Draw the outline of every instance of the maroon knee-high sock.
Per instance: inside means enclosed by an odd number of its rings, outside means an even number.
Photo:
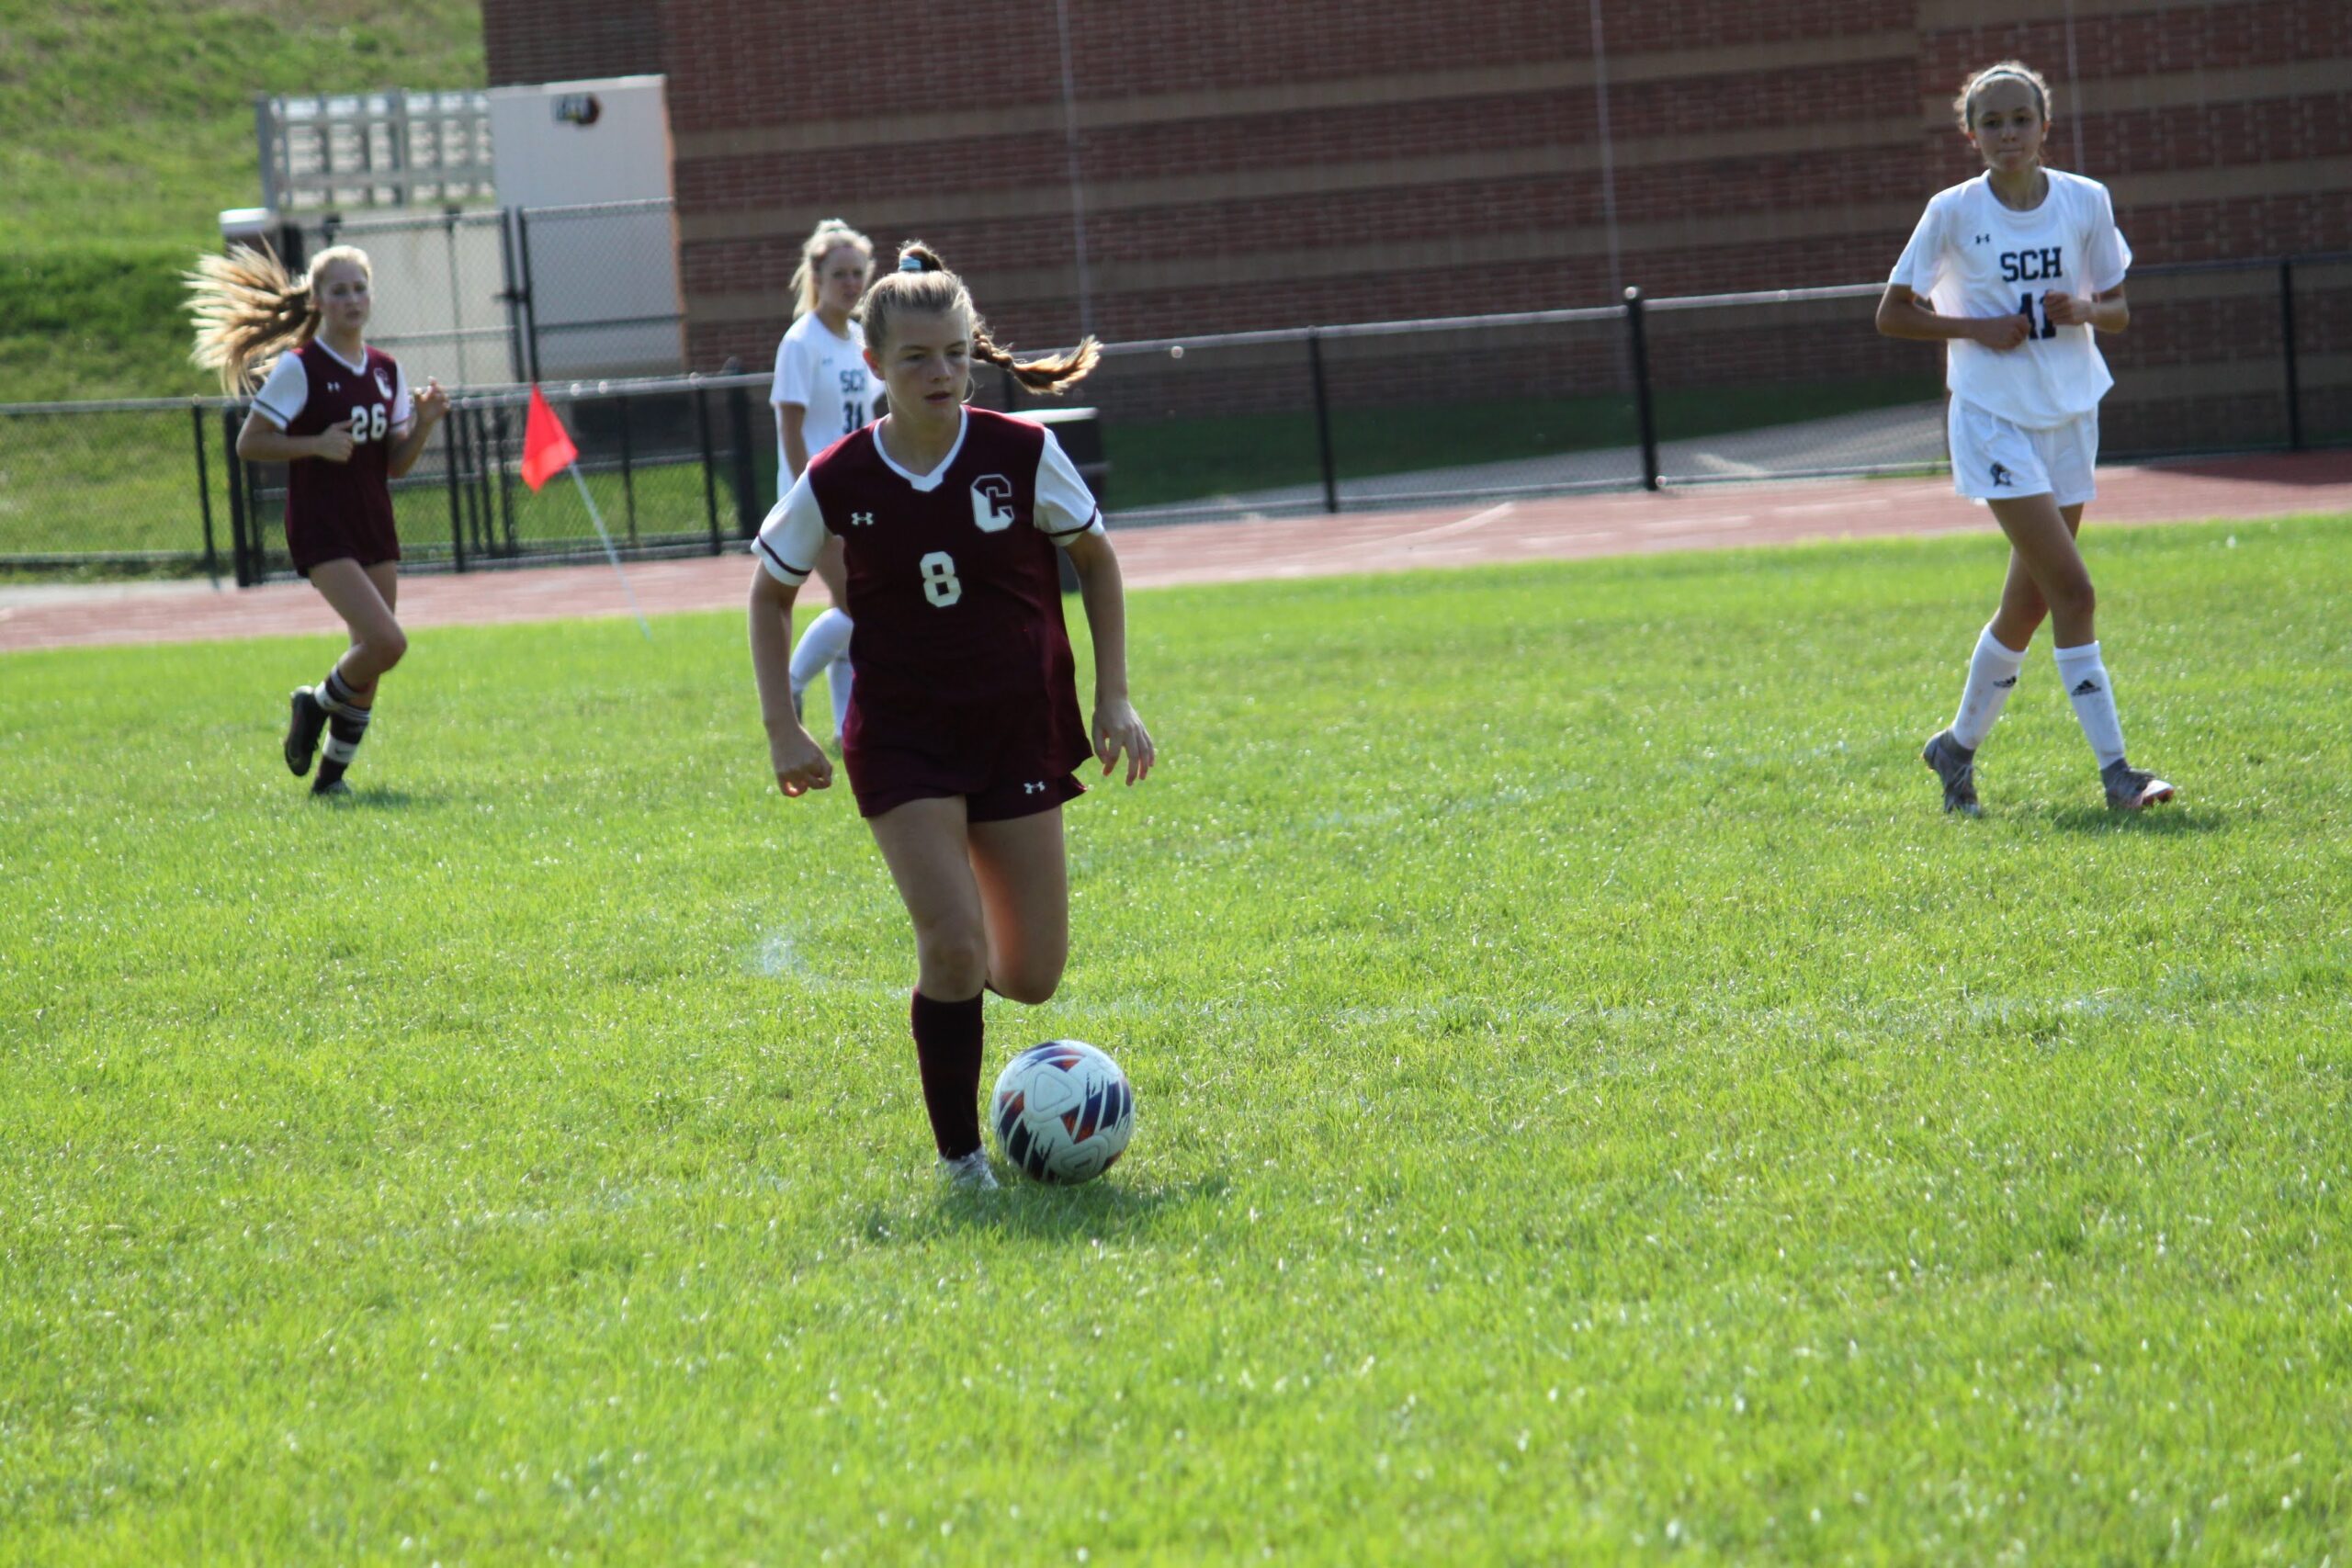
[[[978,1150],[982,1144],[978,1100],[983,1055],[983,1014],[980,996],[955,1002],[939,1001],[915,990],[911,998],[910,1020],[924,1098],[938,1150],[943,1158],[956,1159]]]

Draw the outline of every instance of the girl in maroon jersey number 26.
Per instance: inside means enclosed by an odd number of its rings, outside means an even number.
[[[990,340],[964,285],[926,246],[911,243],[861,301],[866,361],[884,380],[890,412],[814,459],[762,526],[750,606],[750,641],[775,774],[788,798],[831,784],[832,766],[795,714],[788,683],[793,600],[830,536],[843,544],[855,680],[841,749],[852,786],[914,926],[919,969],[910,1019],[922,1088],[943,1170],[960,1185],[994,1187],[981,1145],[982,990],[1034,1005],[1054,994],[1069,954],[1069,895],[1061,805],[1084,791],[1072,771],[1091,755],[1110,775],[1124,755],[1129,785],[1149,773],[1154,744],[1128,699],[1123,582],[1097,506],[1073,465],[1044,425],[966,406],[974,357],[1007,367],[1028,389],[1058,392],[1089,373],[1100,352],[1091,337],[1068,355],[1017,364]],[[1066,552],[1080,581],[1096,664],[1092,725],[1081,724],[1060,595],[1057,551]]]
[[[338,245],[320,252],[300,281],[290,277],[272,254],[248,248],[202,259],[189,279],[197,325],[195,363],[217,370],[232,393],[250,388],[254,366],[277,354],[236,442],[240,458],[288,465],[285,525],[291,562],[346,623],[350,644],[319,685],[294,691],[283,757],[297,777],[308,773],[327,731],[314,796],[349,795],[344,776],[370,723],[378,682],[406,652],[406,638],[394,615],[400,554],[389,481],[409,471],[448,405],[436,380],[413,397],[405,374],[392,357],[363,341],[371,309],[371,267],[363,251]]]

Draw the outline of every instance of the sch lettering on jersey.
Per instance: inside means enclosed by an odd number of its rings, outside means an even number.
[[[2003,253],[2000,256],[2003,281],[2007,282],[2058,280],[2064,276],[2063,245]]]
[[[1014,491],[1011,481],[1002,475],[989,474],[978,478],[970,488],[974,522],[982,533],[1000,533],[1012,526],[1017,518],[1012,503]]]

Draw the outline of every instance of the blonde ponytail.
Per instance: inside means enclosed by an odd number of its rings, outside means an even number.
[[[197,326],[191,361],[200,367],[216,370],[226,390],[238,395],[255,384],[255,367],[288,348],[300,348],[315,335],[322,318],[317,302],[322,274],[336,263],[350,263],[372,279],[372,266],[365,252],[352,246],[332,246],[314,255],[301,279],[292,277],[271,249],[240,245],[223,255],[199,255],[195,271],[184,275],[190,295],[188,308]]]

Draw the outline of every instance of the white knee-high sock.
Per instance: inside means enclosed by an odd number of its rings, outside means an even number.
[[[850,660],[845,655],[835,660],[828,668],[829,691],[836,722],[835,734],[844,734],[854,672]]]
[[[790,689],[796,694],[804,691],[831,664],[846,658],[853,625],[850,617],[837,608],[829,608],[816,618],[803,633],[793,651],[789,666]]]
[[[2021,649],[2012,650],[1998,641],[1988,624],[1982,633],[1973,655],[1958,712],[1949,729],[1955,743],[1972,751],[1981,745],[2001,713],[2011,691],[2015,688],[2027,654]]]
[[[2055,649],[2056,664],[2079,723],[2101,770],[2123,760],[2126,751],[2108,672],[2102,662],[2099,643]]]

